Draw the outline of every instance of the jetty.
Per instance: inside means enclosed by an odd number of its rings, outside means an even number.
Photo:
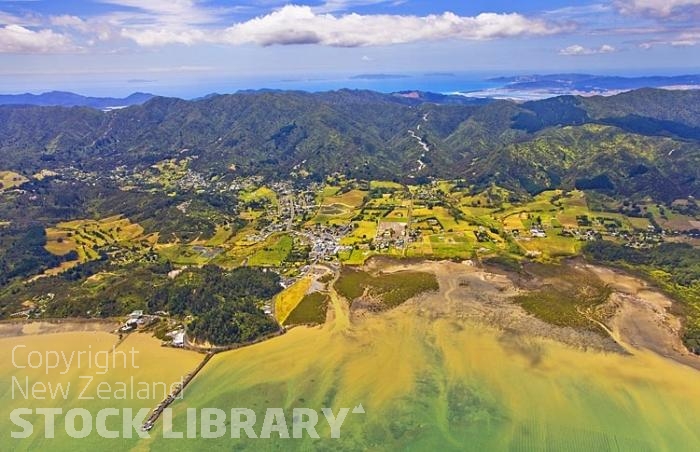
[[[215,353],[209,352],[195,369],[191,372],[185,375],[185,377],[181,383],[176,385],[171,393],[157,405],[142,426],[142,431],[150,431],[153,427],[166,408],[171,405],[185,388],[206,365]]]

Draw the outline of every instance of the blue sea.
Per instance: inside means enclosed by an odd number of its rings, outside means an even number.
[[[416,90],[440,93],[470,92],[499,87],[501,84],[487,80],[503,74],[447,73],[422,73],[418,74],[339,74],[316,76],[296,76],[236,77],[220,79],[201,80],[197,83],[182,82],[171,85],[137,87],[141,90],[186,98],[200,97],[212,93],[226,94],[242,90],[259,89],[298,90],[316,92],[336,90],[345,88],[370,90],[387,93]]]
[[[153,79],[139,78],[128,78],[121,74],[108,74],[102,77],[95,77],[91,75],[58,77],[48,74],[25,79],[14,76],[0,74],[0,93],[14,94],[27,92],[40,93],[53,90],[70,91],[84,95],[121,97],[136,92],[144,92],[187,99],[199,98],[213,93],[228,94],[243,90],[273,89],[280,90],[299,90],[313,92],[336,90],[345,88],[370,90],[387,93],[417,90],[448,94],[457,92],[465,94],[474,93],[479,96],[498,97],[503,84],[489,80],[497,77],[518,75],[518,72],[460,72],[370,73],[366,74],[350,73],[336,73],[314,74],[308,73],[256,75],[241,76],[207,72],[173,71]],[[692,71],[660,71],[637,73],[628,71],[599,75],[637,76],[650,74],[665,75],[676,75],[680,73],[697,73],[700,69]],[[506,97],[524,100],[539,96],[556,95],[562,93],[530,92],[517,93],[508,92]],[[538,71],[529,71],[530,75]]]

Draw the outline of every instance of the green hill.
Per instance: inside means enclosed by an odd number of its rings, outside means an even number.
[[[434,97],[425,96],[415,99],[366,91],[345,90],[321,93],[270,91],[244,92],[232,95],[217,95],[194,101],[158,97],[144,104],[112,112],[101,112],[85,108],[0,106],[0,168],[29,174],[39,170],[73,166],[87,171],[108,172],[118,167],[143,168],[163,159],[189,155],[196,156],[191,168],[208,175],[228,175],[234,166],[237,176],[261,175],[271,179],[290,177],[291,172],[315,180],[337,172],[356,178],[419,181],[425,178],[464,178],[482,187],[495,183],[522,194],[535,193],[547,188],[583,186],[632,197],[652,196],[666,202],[681,197],[700,196],[700,91],[672,91],[643,89],[614,96],[585,98],[566,96],[520,104],[501,100],[483,105],[438,104],[425,101]]]

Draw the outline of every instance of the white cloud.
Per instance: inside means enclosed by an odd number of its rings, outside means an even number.
[[[204,31],[197,29],[179,28],[157,28],[153,29],[149,28],[144,29],[128,28],[121,29],[121,36],[132,40],[141,46],[161,46],[171,44],[180,44],[191,45],[202,42],[213,41],[212,37],[207,35]]]
[[[39,17],[33,14],[24,14],[20,16],[8,13],[4,11],[0,11],[0,25],[10,25],[33,26],[39,26],[42,22]]]
[[[646,14],[664,17],[670,16],[675,11],[685,8],[693,8],[700,7],[700,0],[616,0],[616,4],[621,12],[628,14]]]
[[[79,17],[72,15],[62,15],[58,16],[51,16],[48,21],[54,26],[60,27],[73,28],[80,30],[84,30],[86,27],[86,22]]]
[[[4,12],[0,11],[0,25],[13,24],[17,23],[21,20],[18,17]]]
[[[638,47],[645,50],[660,46],[687,47],[695,46],[700,44],[700,30],[694,29],[678,34],[673,37],[665,39],[658,39],[646,41],[638,44]]]
[[[202,6],[199,1],[190,0],[99,0],[103,3],[124,7],[135,10],[132,15],[128,11],[121,14],[122,17],[133,17],[142,21],[146,24],[155,22],[162,23],[200,25],[216,23],[220,21],[219,13],[221,10],[214,8],[207,8]]]
[[[43,29],[35,31],[19,25],[12,24],[0,28],[0,53],[58,53],[77,50],[68,36],[58,33],[48,29]]]
[[[405,2],[401,0],[328,0],[318,7],[314,7],[314,11],[324,13],[328,12],[345,11],[349,10],[351,8],[359,6],[364,6],[380,4],[390,4],[394,6]]]
[[[484,13],[471,17],[462,17],[450,12],[439,15],[417,16],[389,15],[367,15],[351,14],[337,15],[316,13],[311,7],[305,6],[288,5],[269,14],[235,24],[224,31],[222,41],[232,44],[240,44],[251,43],[266,46],[296,44],[317,44],[340,47],[351,47],[398,44],[414,42],[452,39],[477,40],[533,35],[550,35],[570,29],[570,27],[553,24],[542,20],[528,18],[516,13],[506,14]]]
[[[574,19],[588,18],[595,15],[605,14],[615,10],[611,4],[593,3],[592,4],[577,6],[567,6],[545,11],[542,13],[545,15],[559,18]]]
[[[669,43],[673,46],[679,47],[688,46],[693,46],[697,45],[700,41],[700,32],[688,32],[680,34],[676,39],[674,39]]]
[[[205,6],[201,0],[99,0],[100,2],[121,7],[106,14],[87,20],[87,27],[103,41],[119,37],[128,39],[141,46],[161,46],[171,44],[181,44],[190,45],[203,42],[215,42],[217,34],[225,27],[224,18],[230,12],[237,11],[241,7],[217,7]]]
[[[574,56],[604,54],[613,53],[617,51],[612,45],[604,44],[597,48],[590,48],[579,45],[572,45],[562,49],[559,51],[559,55]]]
[[[404,0],[329,0],[317,7],[292,5],[287,5],[264,15],[231,25],[229,16],[240,7],[216,7],[201,0],[96,0],[114,7],[109,12],[95,16],[85,17],[67,14],[40,18],[40,22],[32,24],[19,23],[17,17],[0,14],[0,24],[19,25],[33,29],[50,27],[61,32],[46,30],[43,34],[50,32],[67,40],[68,35],[93,48],[97,43],[125,39],[145,48],[173,44],[193,45],[207,43],[235,45],[254,44],[265,46],[299,44],[314,44],[339,47],[377,46],[426,41],[451,40],[482,40],[512,37],[549,35],[574,29],[570,24],[563,25],[538,18],[530,18],[519,14],[483,13],[476,16],[459,16],[450,12],[423,16],[392,14],[361,14],[336,12],[358,6],[374,4],[400,4]]]

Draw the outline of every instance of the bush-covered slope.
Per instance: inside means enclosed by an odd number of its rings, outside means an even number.
[[[335,171],[359,178],[416,180],[423,177],[464,178],[482,187],[496,182],[515,191],[534,193],[548,187],[584,185],[618,192],[626,196],[651,194],[665,200],[700,194],[697,165],[700,146],[700,91],[670,91],[643,89],[611,97],[585,98],[566,96],[520,104],[501,100],[484,105],[439,105],[405,97],[350,90],[322,93],[264,91],[212,96],[195,102],[158,97],[142,105],[108,113],[82,108],[0,107],[0,168],[17,170],[29,174],[43,168],[74,166],[93,171],[109,171],[118,166],[144,167],[163,159],[186,154],[198,156],[191,168],[206,174],[226,174],[235,165],[237,175],[261,175],[273,178],[288,178],[292,172],[307,178],[320,178]]]

